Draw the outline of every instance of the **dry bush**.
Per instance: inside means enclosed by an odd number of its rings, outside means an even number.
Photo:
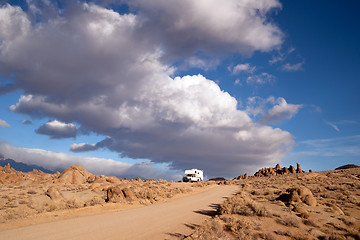
[[[28,202],[24,200],[21,200],[20,199],[19,204],[28,204]]]
[[[36,194],[38,193],[34,190],[32,189],[27,192],[29,194]]]
[[[176,195],[188,192],[193,190],[187,188],[179,187],[175,187],[169,186],[167,182],[163,184],[154,182],[155,183],[147,183],[143,185],[139,186],[140,185],[134,185],[130,187],[130,188],[135,194],[138,199],[143,200],[147,200],[151,203],[153,203],[162,199],[167,198],[171,198]]]
[[[314,227],[319,228],[319,225],[317,224],[312,220],[308,219],[304,219],[303,222],[305,225]]]
[[[320,236],[319,239],[322,240],[344,240],[348,239],[343,235],[345,234],[341,234],[332,232],[333,233],[328,234],[325,236]]]
[[[83,202],[76,199],[69,199],[71,200],[67,200],[66,203],[66,208],[80,208],[85,206],[85,204]]]
[[[220,219],[225,223],[225,229],[231,232],[235,235],[237,236],[244,235],[249,235],[249,230],[253,230],[254,228],[254,223],[251,221],[245,218],[239,218],[229,215],[231,216],[225,216]]]
[[[287,230],[288,231],[278,230],[274,232],[276,233],[276,234],[284,236],[291,237],[292,236],[291,232]]]
[[[275,240],[277,239],[274,233],[270,232],[265,232],[267,233],[259,233],[254,235],[254,237],[263,239],[268,240]]]
[[[292,237],[294,238],[292,239],[297,240],[309,240],[309,236],[307,235],[296,235]]]
[[[219,219],[215,218],[205,222],[202,226],[198,227],[193,234],[186,238],[188,240],[216,240],[220,239],[227,240],[235,240],[235,239],[232,235],[228,233],[224,230],[224,225]],[[240,238],[236,238],[237,239],[242,239]]]
[[[200,181],[202,182],[197,182],[191,183],[191,187],[203,187],[214,184],[213,181],[209,182],[210,181],[203,182],[205,181]]]
[[[243,194],[239,194],[235,196],[230,198],[229,198],[222,204],[220,208],[220,212],[223,214],[237,214],[247,216],[259,216],[268,217],[273,215],[265,208],[265,207],[260,204],[255,202],[247,196]]]
[[[356,220],[353,218],[349,217],[345,217],[340,219],[341,220],[348,226],[352,226],[355,225]]]
[[[292,217],[288,217],[283,219],[278,219],[277,222],[285,226],[294,227],[299,228],[300,226],[300,221],[296,218]]]

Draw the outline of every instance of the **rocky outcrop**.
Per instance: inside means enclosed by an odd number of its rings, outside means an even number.
[[[306,172],[301,169],[300,164],[297,163],[297,167],[296,169],[292,166],[290,164],[289,168],[285,167],[281,168],[279,164],[276,165],[275,168],[263,168],[254,174],[254,176],[259,177],[263,177],[280,175],[289,174],[302,173]]]
[[[132,201],[137,199],[137,198],[134,192],[128,188],[124,188],[122,191],[125,197],[125,199]]]
[[[245,175],[240,175],[237,177],[232,180],[237,180],[248,179],[249,177],[247,173],[243,174]]]
[[[135,194],[131,189],[127,188],[123,188],[123,189],[119,186],[115,186],[117,187],[109,187],[107,190],[107,196],[105,201],[108,202],[119,202],[123,200],[127,200],[132,201],[138,198],[136,196]]]
[[[58,189],[54,187],[50,187],[46,192],[45,194],[51,199],[56,202],[61,201],[63,198],[62,194],[60,193]]]
[[[73,165],[65,170],[64,172],[59,175],[58,179],[56,179],[54,183],[73,184],[82,184],[90,182],[94,180],[95,176],[91,173],[88,172],[85,168],[80,165]]]
[[[310,206],[316,206],[317,202],[311,191],[308,188],[304,187],[300,187],[296,188],[293,188],[287,189],[287,193],[282,194],[276,199],[282,201],[287,204],[291,204],[295,205],[301,202],[302,202]]]
[[[253,175],[256,177],[264,177],[281,175],[288,174],[302,173],[306,172],[302,170],[299,163],[297,163],[297,167],[296,169],[292,166],[290,164],[289,168],[285,167],[281,168],[280,165],[281,164],[275,164],[277,165],[273,168],[263,168],[258,171]],[[249,177],[247,173],[243,174],[245,175],[241,175],[233,179],[233,180],[237,180],[248,179]]]

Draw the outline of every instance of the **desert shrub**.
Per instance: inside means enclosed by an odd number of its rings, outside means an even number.
[[[308,219],[305,219],[304,218],[303,223],[308,226],[317,227],[318,229],[319,225],[318,225],[312,220]]]
[[[354,218],[346,217],[339,219],[342,220],[344,223],[345,224],[348,226],[352,226],[355,225],[355,221],[356,221]]]
[[[304,219],[308,219],[310,216],[311,215],[307,212],[302,212],[301,214],[300,212],[300,217]]]
[[[319,239],[324,240],[346,240],[346,237],[342,234],[332,232],[332,233],[329,234],[325,236],[320,236]]]
[[[225,225],[225,229],[231,232],[235,235],[241,235],[244,233],[242,232],[247,232],[250,230],[254,229],[254,223],[251,221],[247,219],[243,218],[239,219],[233,216],[226,216],[222,218],[220,218],[224,221]]]
[[[260,195],[260,192],[256,190],[254,190],[250,192],[252,193],[250,194],[255,195]]]
[[[305,235],[297,235],[293,236],[293,239],[298,240],[308,240],[309,238],[309,236]]]
[[[105,202],[104,199],[99,196],[94,196],[92,199],[86,202],[85,202],[84,206],[94,206],[99,204],[103,204]]]
[[[218,219],[215,218],[207,221],[201,226],[196,229],[195,232],[188,237],[187,240],[216,240],[220,239],[227,240],[234,240],[235,238],[224,230],[224,226],[222,222]],[[239,239],[241,238],[237,238],[235,239]]]
[[[147,183],[143,185],[137,186],[131,186],[130,188],[135,194],[138,199],[149,200],[151,204],[152,203],[153,203],[160,200],[161,199],[167,198],[171,198],[176,195],[179,194],[188,192],[193,190],[188,188],[178,187],[174,187],[168,186],[167,182],[163,184],[155,182],[153,183]]]
[[[293,217],[289,217],[282,219],[278,219],[277,222],[285,226],[294,227],[300,228],[298,227],[300,227],[300,223],[298,219]]]
[[[289,231],[278,230],[274,232],[279,235],[291,237],[292,235],[290,231]]]
[[[355,204],[359,204],[359,202],[356,196],[352,195],[349,195],[351,196],[348,196],[348,201],[351,203]]]
[[[254,237],[263,239],[268,240],[275,240],[277,239],[274,233],[270,232],[266,232],[268,233],[258,233],[254,235]]]
[[[229,198],[222,204],[220,208],[220,212],[223,214],[237,214],[247,216],[271,216],[269,212],[265,207],[260,204],[255,202],[247,196],[243,194],[239,194],[235,196],[230,198]]]
[[[34,189],[30,189],[27,193],[30,194],[37,194],[37,193]]]
[[[21,200],[20,199],[19,204],[28,204],[28,202],[24,200]]]

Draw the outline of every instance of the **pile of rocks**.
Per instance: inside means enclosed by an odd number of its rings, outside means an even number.
[[[288,193],[283,193],[276,199],[282,201],[287,204],[297,205],[297,204],[302,202],[310,206],[316,206],[317,202],[311,191],[307,188],[303,186],[302,187],[292,188],[287,189],[286,192]]]
[[[73,165],[65,170],[64,172],[60,174],[56,180],[55,179],[54,183],[71,184],[83,184],[89,182],[91,182],[95,180],[95,175],[91,173],[88,172],[85,168],[80,165]]]
[[[254,174],[254,176],[259,177],[274,176],[278,175],[291,174],[299,173],[303,173],[306,172],[302,170],[298,162],[296,170],[291,164],[289,167],[290,168],[284,167],[282,169],[278,163],[275,167],[276,168],[263,168]]]
[[[245,175],[240,175],[237,177],[233,179],[236,180],[248,179],[249,177],[247,173],[243,174]]]
[[[108,202],[118,202],[122,200],[126,200],[131,201],[138,199],[137,198],[135,194],[131,189],[127,188],[121,188],[120,186],[116,186],[114,187],[109,187],[107,190],[107,196],[105,201]]]
[[[263,168],[254,174],[255,177],[264,177],[281,175],[288,174],[302,173],[306,172],[302,170],[299,163],[297,163],[297,167],[296,169],[291,165],[290,164],[289,168],[285,167],[281,168],[279,163],[274,167],[276,168]],[[243,174],[245,175],[241,175],[233,179],[236,180],[248,179],[249,177],[247,173]]]

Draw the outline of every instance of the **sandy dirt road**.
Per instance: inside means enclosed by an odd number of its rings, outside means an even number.
[[[17,239],[21,240],[30,239],[44,240],[71,239],[87,239],[85,240],[96,239],[114,240],[129,239],[133,240],[140,239],[154,240],[165,239],[179,239],[179,236],[191,234],[192,230],[191,227],[202,222],[214,212],[214,205],[221,203],[228,197],[235,193],[239,188],[234,185],[220,185],[192,195],[149,206],[131,209],[121,210],[98,215],[89,216],[30,226],[11,230],[0,232],[0,239]]]

